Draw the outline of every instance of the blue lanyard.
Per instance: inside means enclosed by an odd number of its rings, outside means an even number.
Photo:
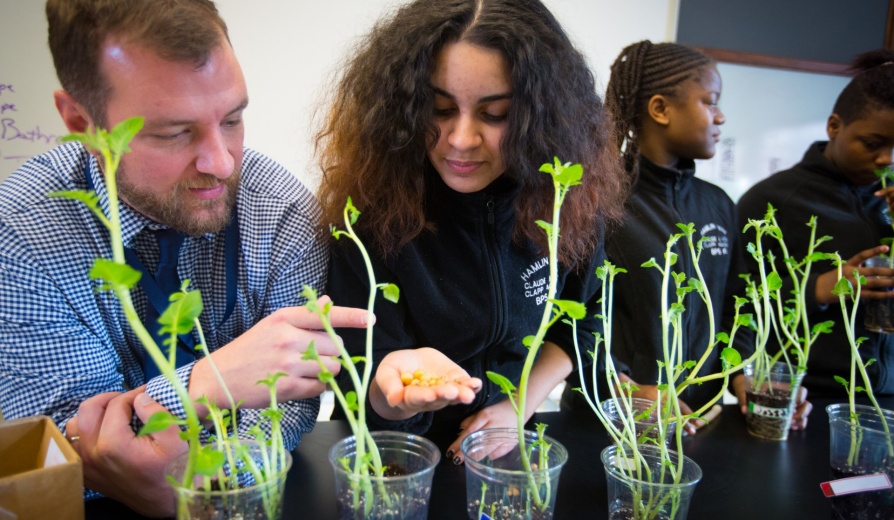
[[[234,210],[233,217],[225,230],[225,263],[226,285],[226,303],[224,315],[217,326],[222,326],[230,316],[235,308],[238,271],[238,251],[240,241],[238,219],[238,213]],[[156,283],[151,271],[147,270],[132,248],[124,248],[125,257],[129,265],[142,273],[139,283],[150,303],[155,309],[159,316],[163,313],[169,302],[169,295],[163,293]],[[193,356],[195,341],[190,334],[179,335],[180,341],[180,347],[186,349]],[[88,189],[96,192],[95,187],[89,172],[89,160],[85,168],[85,175]]]

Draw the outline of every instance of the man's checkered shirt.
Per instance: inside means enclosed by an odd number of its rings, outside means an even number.
[[[42,414],[49,415],[63,429],[82,401],[103,392],[129,390],[143,385],[142,348],[127,323],[119,304],[111,292],[97,292],[99,282],[87,278],[94,258],[111,255],[108,231],[81,202],[46,196],[51,191],[87,188],[85,173],[90,174],[107,216],[110,201],[96,161],[81,145],[72,142],[30,160],[0,186],[0,408],[7,419]],[[324,293],[328,255],[325,243],[316,232],[320,211],[314,196],[288,171],[259,153],[246,148],[242,165],[242,181],[237,201],[241,240],[236,307],[225,323],[218,324],[226,305],[224,232],[187,238],[180,255],[179,275],[202,293],[204,309],[200,319],[211,352],[226,344],[280,307],[304,304],[300,294],[305,283]],[[148,270],[158,263],[157,246],[149,231],[159,226],[122,204],[122,228],[125,247],[133,247]],[[292,449],[314,425],[319,407],[319,398],[286,403],[283,427],[287,449]],[[148,382],[147,393],[181,418],[184,411],[172,389],[160,375]],[[259,410],[241,410],[239,425],[242,434],[259,419]],[[137,311],[144,317],[147,300],[139,287],[133,291]],[[183,381],[187,381],[194,362],[177,370]]]

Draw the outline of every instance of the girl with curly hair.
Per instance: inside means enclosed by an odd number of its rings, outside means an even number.
[[[370,390],[370,424],[374,427],[424,433],[434,424],[461,432],[446,454],[459,465],[459,443],[466,434],[487,427],[515,427],[515,413],[498,387],[483,377],[488,369],[518,382],[526,351],[522,338],[535,333],[546,298],[548,255],[546,237],[536,220],[550,220],[553,192],[551,179],[538,168],[555,157],[584,165],[583,185],[571,189],[562,209],[558,298],[581,301],[594,310],[599,283],[593,272],[602,262],[604,225],[618,219],[627,187],[612,141],[606,114],[590,69],[552,14],[537,0],[415,0],[377,24],[345,66],[316,139],[323,177],[319,191],[326,225],[340,225],[348,196],[362,213],[355,227],[372,253],[377,280],[398,284],[402,297],[397,305],[382,301],[376,305],[375,377]],[[571,327],[557,323],[550,331],[530,380],[527,417],[573,369],[574,349]],[[353,246],[340,242],[333,245],[328,293],[338,305],[364,306],[368,283],[363,262]],[[402,385],[399,374],[418,369],[445,376],[456,381],[427,388]],[[579,324],[578,337],[584,348],[592,347],[596,320],[592,317]],[[349,352],[362,353],[363,334],[340,330]]]

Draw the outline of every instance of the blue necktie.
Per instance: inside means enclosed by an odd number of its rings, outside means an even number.
[[[180,281],[177,271],[179,252],[185,238],[183,234],[172,229],[155,231],[159,249],[159,261],[153,277],[160,291],[163,296],[154,298],[147,294],[150,301],[147,307],[146,326],[164,353],[168,354],[168,348],[163,342],[171,336],[160,334],[159,315],[168,307],[170,295],[180,289]],[[179,368],[195,359],[186,345],[175,345],[176,353],[176,363]],[[161,373],[147,353],[144,360],[144,373],[146,382]]]

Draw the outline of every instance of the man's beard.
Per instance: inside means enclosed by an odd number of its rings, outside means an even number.
[[[242,174],[236,169],[231,176],[222,180],[208,174],[175,185],[172,193],[167,194],[136,187],[130,182],[122,164],[117,173],[120,197],[136,211],[157,222],[192,236],[198,236],[219,231],[225,228],[231,219]],[[221,197],[210,200],[201,200],[191,196],[189,192],[189,188],[212,188],[222,183],[226,186],[225,194]],[[184,204],[184,199],[190,203]],[[208,214],[213,208],[213,214]]]

